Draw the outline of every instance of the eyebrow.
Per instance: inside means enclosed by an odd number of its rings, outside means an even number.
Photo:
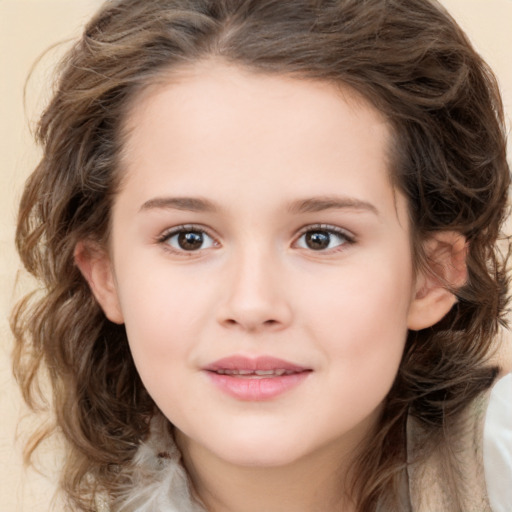
[[[173,209],[198,212],[212,212],[218,209],[212,202],[202,198],[184,197],[156,197],[147,201],[141,206],[140,211],[144,211],[154,209]]]
[[[334,209],[347,209],[363,211],[367,211],[376,215],[379,215],[377,208],[369,202],[350,197],[328,196],[321,196],[294,201],[288,205],[288,212],[294,214],[319,212]],[[191,197],[156,197],[147,201],[141,206],[140,211],[145,211],[155,209],[172,209],[197,212],[215,212],[220,209],[212,202],[206,199]]]
[[[295,214],[300,213],[312,213],[335,209],[347,209],[363,211],[367,211],[376,215],[380,215],[378,209],[371,203],[351,197],[327,196],[321,196],[295,201],[288,206],[288,211]]]

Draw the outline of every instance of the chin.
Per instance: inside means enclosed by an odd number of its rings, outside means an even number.
[[[237,452],[221,453],[218,454],[224,461],[235,466],[251,468],[260,468],[283,467],[296,462],[302,455],[295,452],[289,452],[269,453],[268,448],[262,448],[255,450],[249,450],[245,449]]]
[[[219,458],[231,464],[244,467],[276,467],[285,466],[294,462],[306,455],[307,448],[304,443],[304,439],[293,439],[289,434],[287,437],[262,435],[260,431],[251,435],[233,436],[219,440],[209,440],[210,450]]]

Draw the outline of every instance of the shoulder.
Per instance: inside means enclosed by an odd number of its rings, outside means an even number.
[[[409,484],[412,508],[416,512],[431,512],[435,510],[446,512],[491,512],[485,479],[483,459],[483,432],[489,393],[485,393],[472,402],[449,427],[445,428],[445,434],[441,442],[434,446],[427,444],[428,430],[413,418],[409,418],[407,429],[408,463]]]
[[[181,455],[169,430],[169,423],[163,416],[159,415],[153,418],[150,427],[150,434],[147,440],[141,444],[134,458],[130,476],[124,490],[109,510],[97,512],[153,512],[157,511],[174,512],[206,512],[193,498],[186,472],[181,462]]]
[[[496,384],[491,394],[485,421],[484,434],[484,457],[485,475],[491,504],[494,512],[509,512],[512,501],[512,393],[512,373],[508,373]]]

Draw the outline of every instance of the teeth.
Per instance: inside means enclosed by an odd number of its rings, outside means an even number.
[[[238,376],[245,377],[272,377],[276,376],[289,375],[295,373],[294,371],[282,369],[262,370],[249,370],[243,369],[237,370],[223,369],[219,369],[215,372],[222,375]]]

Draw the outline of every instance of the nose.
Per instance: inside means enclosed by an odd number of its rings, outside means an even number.
[[[292,320],[292,312],[289,294],[283,278],[283,269],[279,266],[278,258],[267,255],[259,254],[255,250],[238,258],[236,263],[231,262],[226,281],[225,298],[219,306],[218,313],[218,321],[225,327],[239,329],[252,332],[265,331],[274,331],[286,328]]]

